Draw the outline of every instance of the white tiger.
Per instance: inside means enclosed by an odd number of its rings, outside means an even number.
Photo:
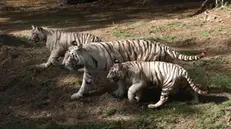
[[[101,75],[103,81],[107,81],[106,77],[109,70],[113,64],[115,59],[117,59],[122,62],[129,61],[153,61],[157,60],[162,61],[171,61],[174,59],[178,59],[187,61],[198,60],[204,56],[203,52],[201,55],[193,56],[189,56],[183,55],[162,44],[149,41],[141,40],[119,40],[121,41],[101,42],[88,44],[70,47],[66,54],[62,64],[66,66],[69,70],[78,70],[84,64],[85,70],[83,77],[83,81],[81,87],[78,92],[72,95],[72,99],[77,99],[83,96],[83,95],[89,88],[96,75]],[[117,96],[122,96],[125,92],[124,84],[120,80],[118,89],[113,93]]]
[[[29,37],[29,41],[33,41],[37,43],[38,42],[42,41],[46,42],[46,46],[50,51],[51,52],[50,57],[49,57],[47,62],[39,65],[37,65],[37,67],[42,68],[46,68],[50,66],[51,65],[56,65],[56,64],[58,57],[62,57],[71,45],[74,45],[85,44],[93,42],[98,42],[102,40],[98,37],[94,35],[87,33],[68,32],[64,32],[47,28],[32,25],[31,35]],[[76,41],[75,44],[70,44],[73,42],[71,41]]]
[[[177,84],[184,78],[187,80],[190,86],[195,92],[194,96],[194,100],[195,102],[199,102],[198,94],[206,94],[209,92],[204,90],[199,89],[197,85],[193,83],[192,79],[189,76],[187,71],[179,65],[171,63],[156,61],[145,62],[143,61],[130,61],[128,62],[122,62],[124,63],[116,62],[111,68],[107,76],[108,79],[117,82],[120,80],[126,80],[132,83],[132,84],[128,90],[128,98],[130,102],[134,102],[135,100],[139,101],[142,93],[142,89],[149,86],[149,84],[151,84],[161,88],[162,90],[161,94],[160,99],[156,104],[149,104],[148,107],[151,108],[156,108],[164,104],[168,99],[168,98],[170,91],[177,87]]]

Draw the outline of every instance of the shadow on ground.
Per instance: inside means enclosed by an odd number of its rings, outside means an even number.
[[[15,11],[12,8],[1,16],[9,21],[1,23],[0,27],[4,33],[9,33],[15,31],[25,30],[29,29],[32,24],[54,28],[61,28],[67,31],[86,31],[91,30],[108,27],[114,24],[120,24],[126,22],[137,20],[147,19],[152,20],[165,19],[169,19],[182,18],[186,14],[187,14],[189,9],[194,10],[192,9],[197,9],[200,4],[201,3],[195,2],[184,3],[184,6],[178,4],[168,5],[161,5],[150,7],[139,7],[129,6],[129,4],[125,4],[126,6],[117,5],[110,7],[105,8],[101,8],[96,6],[81,5],[75,6],[77,5],[59,7],[49,8],[43,10],[23,10]],[[23,7],[25,9],[28,7]]]
[[[27,38],[25,37],[17,37],[13,35],[5,34],[0,34],[0,43],[1,45],[10,46],[19,47],[19,46],[27,48],[29,47],[33,47],[33,44],[28,42]]]

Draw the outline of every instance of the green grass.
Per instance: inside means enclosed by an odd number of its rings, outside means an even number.
[[[224,34],[228,33],[225,31],[225,28],[221,26],[208,30],[201,30],[196,32],[197,34],[204,37],[204,38],[208,38],[212,35],[218,35],[222,33]]]
[[[167,42],[162,39],[157,37],[148,36],[144,36],[139,38],[140,39],[147,40],[151,41],[156,42],[166,43]]]
[[[165,30],[165,28],[158,26],[152,26],[149,30],[150,35],[151,33],[164,32]]]
[[[112,34],[113,35],[119,38],[128,38],[133,37],[133,35],[126,32],[124,31],[126,30],[119,29],[115,29],[111,32]]]
[[[170,21],[172,22],[168,22],[167,25],[167,26],[172,27],[183,27],[187,25],[179,21]]]
[[[166,44],[170,44],[174,46],[182,47],[192,45],[196,44],[195,43],[196,38],[195,37],[187,36],[181,36],[171,35],[167,35],[165,36],[157,37],[149,36],[145,36],[138,38],[141,39],[148,40],[162,43]]]
[[[110,108],[106,110],[105,113],[106,116],[110,116],[115,114],[117,110],[113,108]]]
[[[179,52],[186,55],[197,55],[201,54],[201,51],[195,50],[180,50],[177,52]]]
[[[203,36],[203,37],[208,38],[210,35],[211,31],[209,30],[200,30],[202,31],[197,31],[197,34]]]
[[[194,80],[198,81],[204,85],[217,87],[230,88],[231,86],[231,75],[229,72],[225,73],[221,71],[219,71],[223,64],[225,64],[230,63],[222,57],[221,56],[217,56],[215,59],[211,60],[200,60],[193,63],[193,67],[187,71],[189,71],[191,73],[189,74],[195,78]]]
[[[197,122],[198,122],[197,127],[199,129],[223,129],[228,128],[227,124],[227,120],[223,118],[228,112],[224,110],[225,104],[218,105],[214,105],[214,103],[210,103],[207,107],[211,106],[210,107],[209,110],[206,110],[206,107],[202,108],[203,111],[203,108],[205,112],[200,117]]]

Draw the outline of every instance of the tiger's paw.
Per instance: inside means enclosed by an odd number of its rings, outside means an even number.
[[[117,89],[117,90],[113,92],[113,95],[117,97],[123,97],[125,93],[124,92]]]
[[[82,98],[83,96],[84,95],[77,93],[73,93],[75,94],[72,94],[71,98],[72,100],[76,100]]]
[[[140,91],[136,93],[135,98],[137,102],[139,102],[141,98],[142,94],[142,91]]]
[[[134,97],[130,97],[128,96],[129,101],[132,103],[136,103],[137,101],[138,100]]]
[[[128,98],[131,103],[135,103],[137,101],[136,96],[135,97],[133,93],[128,93]]]
[[[140,96],[135,96],[136,102],[139,102],[140,100]]]
[[[155,104],[148,104],[148,108],[152,108],[151,109],[159,107]]]
[[[37,65],[34,67],[42,69],[48,68],[48,64],[47,63],[44,63]]]

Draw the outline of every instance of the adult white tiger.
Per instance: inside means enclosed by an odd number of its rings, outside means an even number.
[[[127,62],[122,62],[124,63],[117,62],[113,65],[109,71],[107,78],[114,81],[115,82],[117,82],[121,80],[126,80],[132,83],[132,84],[128,90],[128,99],[132,102],[136,100],[139,101],[142,93],[141,93],[144,88],[148,87],[148,84],[151,84],[161,88],[162,90],[160,100],[155,104],[149,104],[148,107],[151,108],[156,108],[162,105],[168,100],[168,96],[171,90],[178,87],[177,86],[176,84],[179,84],[179,81],[182,81],[182,78],[185,78],[188,82],[191,88],[196,92],[193,93],[197,92],[194,96],[194,100],[195,102],[199,102],[198,94],[206,94],[209,92],[204,90],[199,89],[197,85],[193,83],[192,79],[189,77],[188,73],[185,69],[180,66],[176,64],[158,61],[151,61],[147,62],[143,61],[129,61]]]
[[[29,37],[29,41],[33,41],[37,43],[38,42],[42,41],[46,42],[46,46],[50,51],[51,52],[50,57],[49,57],[47,62],[36,66],[40,68],[46,68],[53,64],[53,65],[57,64],[57,58],[60,57],[64,56],[65,53],[71,45],[73,45],[85,44],[93,42],[98,42],[102,40],[98,37],[94,35],[87,33],[68,32],[64,32],[47,28],[43,27],[37,26],[32,25],[31,35]],[[75,44],[70,44],[73,42],[71,41],[76,41]]]
[[[99,75],[102,77],[103,81],[107,81],[106,77],[110,68],[113,64],[115,59],[117,59],[121,62],[130,61],[156,61],[154,60],[161,61],[171,61],[174,59],[178,59],[186,61],[198,60],[204,56],[204,54],[199,55],[195,56],[191,56],[183,55],[162,44],[144,40],[121,40],[119,41],[103,42],[87,44],[83,45],[75,46],[70,47],[65,56],[62,64],[66,66],[69,70],[77,70],[83,65],[85,67],[82,84],[78,92],[72,95],[72,99],[77,99],[83,96],[83,95],[91,85],[95,77]],[[119,85],[118,89],[114,93],[118,96],[122,96],[125,92],[124,81],[119,81]]]

